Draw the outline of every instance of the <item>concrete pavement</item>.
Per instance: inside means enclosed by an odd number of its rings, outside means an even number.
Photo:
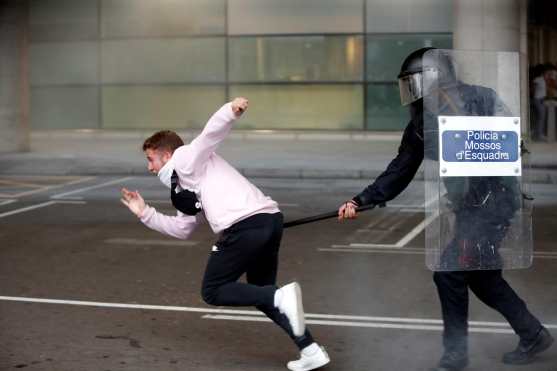
[[[203,221],[188,241],[178,241],[146,228],[119,201],[119,188],[139,189],[148,202],[167,215],[175,213],[168,199],[168,190],[153,176],[116,177],[102,176],[77,184],[58,178],[58,186],[18,198],[17,202],[0,206],[2,246],[0,258],[0,370],[83,371],[286,371],[285,363],[298,355],[289,338],[252,308],[210,307],[201,300],[200,289],[208,256],[216,237]],[[442,351],[442,316],[431,272],[425,267],[424,233],[414,233],[423,220],[423,183],[415,182],[390,205],[361,215],[358,219],[341,223],[333,219],[285,230],[281,246],[278,281],[280,285],[296,280],[302,284],[307,323],[316,340],[327,348],[332,361],[323,371],[428,371],[437,363]],[[537,183],[533,223],[535,247],[534,264],[530,269],[505,271],[505,277],[533,312],[552,332],[557,331],[555,268],[557,257],[555,218],[557,187]],[[278,201],[287,221],[331,210],[360,190],[364,181],[329,179],[257,179],[253,181],[263,192]],[[499,314],[472,297],[470,301],[470,371],[511,371],[500,360],[501,354],[515,348],[518,339]],[[537,356],[536,362],[513,371],[556,371],[557,346]]]

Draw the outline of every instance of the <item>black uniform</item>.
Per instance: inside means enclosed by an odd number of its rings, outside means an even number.
[[[278,267],[278,257],[283,227],[283,216],[281,212],[272,214],[263,213],[254,215],[238,222],[223,231],[209,259],[203,279],[201,295],[206,303],[217,306],[254,306],[283,329],[301,350],[305,348],[314,342],[312,335],[307,328],[302,336],[294,335],[292,328],[285,314],[281,313],[274,305],[274,295],[278,288],[276,284]],[[178,210],[188,215],[195,215],[201,211],[201,206],[195,193],[188,190],[175,191],[179,183],[177,173],[174,171],[171,177],[171,189],[170,196],[173,206]],[[245,273],[248,285],[236,281]]]
[[[529,312],[525,304],[503,278],[501,269],[491,270],[466,270],[451,272],[434,272],[434,278],[441,303],[444,327],[443,341],[446,352],[455,352],[465,355],[467,350],[468,287],[483,302],[503,315],[525,344],[534,340],[542,327],[541,323]],[[455,237],[445,251],[458,251],[459,241],[471,237],[477,242],[497,247],[504,236],[519,202],[520,193],[516,184],[508,184],[509,178],[496,177],[460,178],[450,178],[446,184],[449,200],[453,204],[457,227]],[[412,103],[410,108],[411,120],[405,129],[397,155],[378,178],[353,199],[359,205],[378,204],[391,200],[403,191],[414,177],[425,156],[435,158],[437,149],[437,145],[424,149],[424,117],[423,98]],[[442,92],[437,113],[426,112],[426,115],[467,115],[490,116],[505,115],[506,109],[493,90],[478,86],[457,83]],[[493,193],[491,200],[478,207],[475,200],[484,198],[488,191]],[[445,259],[457,258],[461,263],[466,264],[462,256],[448,254]],[[500,267],[496,251],[493,257],[493,267]],[[461,221],[475,220],[481,221],[475,227]],[[494,216],[489,223],[485,223],[486,218]],[[494,211],[493,207],[504,208]],[[472,260],[477,257],[466,257]]]

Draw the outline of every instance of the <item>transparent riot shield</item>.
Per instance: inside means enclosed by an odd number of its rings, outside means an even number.
[[[433,271],[453,271],[526,268],[532,264],[532,242],[531,205],[527,179],[527,142],[523,142],[520,96],[519,54],[510,52],[481,52],[450,50],[431,50],[424,55],[422,81],[424,92],[424,161],[426,213],[426,265]]]

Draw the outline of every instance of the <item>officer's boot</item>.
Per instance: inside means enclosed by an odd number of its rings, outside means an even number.
[[[534,340],[528,341],[520,340],[516,349],[511,352],[505,353],[503,357],[503,363],[508,364],[526,364],[531,362],[536,354],[542,352],[550,347],[554,340],[554,339],[546,328],[542,327],[539,331]]]

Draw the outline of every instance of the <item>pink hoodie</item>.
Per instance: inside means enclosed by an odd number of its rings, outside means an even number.
[[[276,202],[264,194],[215,152],[219,144],[228,134],[236,117],[231,108],[231,104],[227,103],[223,106],[210,118],[203,131],[190,144],[182,146],[175,150],[172,157],[181,187],[195,192],[202,205],[205,216],[214,232],[218,233],[239,221],[259,213],[276,213],[280,211]],[[187,239],[197,224],[197,217],[186,215],[178,211],[176,216],[168,216],[160,213],[150,206],[146,206],[140,219],[147,227],[168,235],[182,239]]]

